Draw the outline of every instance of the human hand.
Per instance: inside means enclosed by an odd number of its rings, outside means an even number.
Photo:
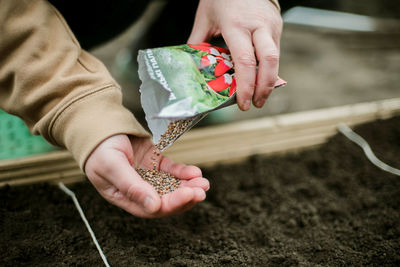
[[[172,162],[169,158],[159,155],[157,170],[159,170],[170,173],[181,180],[180,186],[176,191],[160,196],[152,186],[141,178],[135,170],[138,167],[150,169],[153,168],[151,158],[155,147],[151,142],[149,138],[138,138],[134,137],[130,139],[127,135],[115,135],[102,142],[91,154],[88,159],[85,166],[85,172],[88,178],[97,190],[106,200],[115,205],[138,217],[149,218],[163,217],[180,213],[192,208],[195,204],[205,199],[205,192],[209,187],[208,179],[202,178],[201,170],[197,167]]]
[[[222,35],[231,53],[235,69],[235,75],[237,83],[237,102],[240,109],[244,110],[248,110],[252,101],[254,106],[261,108],[264,104],[274,87],[278,75],[280,38],[282,30],[282,20],[279,11],[276,6],[268,0],[200,0],[192,32],[187,43],[195,44],[207,41],[212,37]]]

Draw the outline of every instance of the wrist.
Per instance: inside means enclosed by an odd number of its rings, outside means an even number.
[[[120,90],[116,86],[110,85],[96,90],[81,97],[60,111],[50,126],[50,130],[55,143],[61,146],[65,146],[72,154],[79,164],[82,170],[84,170],[86,161],[89,156],[96,147],[105,140],[110,137],[119,134],[128,134],[138,136],[150,136],[134,117],[133,114],[122,106],[122,96]]]

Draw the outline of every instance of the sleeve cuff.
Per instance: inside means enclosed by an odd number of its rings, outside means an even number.
[[[131,112],[122,106],[122,94],[118,87],[111,85],[88,92],[73,100],[59,111],[50,124],[49,131],[52,141],[58,145],[65,146],[72,154],[79,164],[80,167],[83,171],[87,159],[93,150],[103,141],[109,137],[118,134],[127,134],[140,137],[149,137],[150,135],[135,118]]]

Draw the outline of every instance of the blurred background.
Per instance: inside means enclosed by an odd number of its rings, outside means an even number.
[[[281,45],[280,76],[288,82],[287,86],[275,89],[263,109],[253,108],[246,112],[241,111],[234,105],[211,113],[194,127],[198,127],[235,121],[335,106],[400,97],[400,0],[280,0],[284,25]],[[64,16],[83,48],[89,50],[105,64],[123,89],[124,105],[133,112],[143,126],[147,127],[140,101],[137,55],[139,49],[181,44],[186,43],[192,28],[198,0],[184,1],[168,0],[98,0],[94,6],[91,1],[69,0],[49,0]],[[0,110],[0,159],[14,158],[51,151],[56,149],[39,136],[32,136],[22,121],[18,118]],[[215,45],[224,46],[222,38],[210,41]]]
[[[288,85],[273,92],[263,109],[252,108],[249,112],[241,112],[236,105],[211,113],[200,123],[199,127],[206,125],[313,109],[377,100],[400,97],[400,2],[396,0],[302,0],[280,0],[284,22],[284,27],[281,42],[280,76],[287,81]],[[140,121],[145,124],[143,112],[141,108],[138,91],[140,84],[137,74],[137,50],[145,48],[181,44],[186,42],[192,27],[197,1],[186,1],[183,7],[181,1],[168,1],[156,0],[147,5],[137,21],[111,41],[91,49],[92,54],[102,60],[122,87],[124,96],[124,105],[131,110]],[[217,39],[211,42],[216,45],[222,45],[224,41]]]

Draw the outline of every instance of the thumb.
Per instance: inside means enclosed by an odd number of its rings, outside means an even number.
[[[141,177],[130,164],[125,154],[115,150],[115,153],[108,153],[108,159],[106,163],[102,165],[103,169],[96,172],[99,174],[110,183],[116,187],[125,197],[136,204],[146,213],[151,214],[156,213],[161,207],[161,199],[153,187],[141,178]]]

